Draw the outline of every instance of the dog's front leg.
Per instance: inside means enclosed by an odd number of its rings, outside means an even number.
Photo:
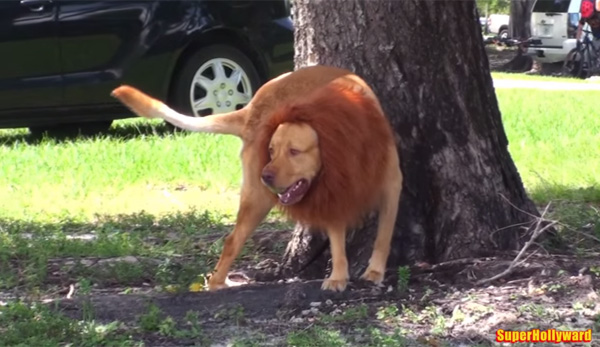
[[[233,231],[226,237],[223,250],[214,272],[209,280],[209,290],[216,290],[226,287],[225,281],[232,263],[236,259],[245,243],[248,238],[273,207],[274,203],[269,191],[262,185],[258,179],[255,180],[250,177],[245,176],[244,182],[242,186],[240,204],[237,217],[236,224]]]
[[[323,281],[322,288],[323,290],[344,291],[347,285],[349,277],[348,265],[345,248],[346,236],[346,226],[335,226],[333,227],[327,227],[327,233],[329,238],[332,261],[332,270],[330,276]]]
[[[395,148],[390,148],[387,172],[385,178],[385,183],[383,187],[379,209],[378,228],[371,257],[367,268],[361,278],[372,282],[379,285],[383,281],[391,245],[391,241],[393,234],[398,211],[399,201],[402,189],[402,183],[403,177],[399,167],[399,159]]]

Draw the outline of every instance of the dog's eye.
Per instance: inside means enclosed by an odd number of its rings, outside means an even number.
[[[296,149],[291,148],[289,151],[290,155],[293,156],[294,156],[300,153],[300,151]]]

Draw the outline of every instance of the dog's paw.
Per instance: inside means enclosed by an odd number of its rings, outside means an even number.
[[[326,278],[323,282],[321,289],[324,290],[338,291],[340,292],[344,291],[348,283],[348,279],[336,279]]]
[[[212,282],[212,284],[209,280],[208,286],[208,290],[211,291],[216,291],[221,289],[228,288],[228,286],[225,282],[219,283]]]
[[[378,285],[382,283],[384,278],[384,272],[375,270],[370,268],[369,267],[361,277],[361,279],[372,282]]]

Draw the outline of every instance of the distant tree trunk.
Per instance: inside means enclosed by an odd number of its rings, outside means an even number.
[[[528,39],[531,35],[531,14],[532,10],[535,0],[512,0],[510,7],[510,15],[509,32],[512,37],[518,39]]]
[[[508,142],[503,128],[478,21],[474,1],[433,1],[411,0],[394,1],[328,0],[295,0],[294,8],[297,68],[315,63],[343,67],[354,71],[372,85],[399,138],[399,147],[404,185],[389,266],[418,261],[433,263],[456,258],[484,255],[496,250],[517,249],[521,243],[519,224],[529,222],[531,218],[516,208],[538,216],[536,208],[526,195],[520,177],[507,149]],[[309,226],[298,225],[286,252],[283,270],[306,277],[323,276],[329,256],[326,238],[322,233],[311,233]],[[350,235],[347,246],[351,275],[356,277],[366,266],[371,250],[376,223],[372,215],[364,225]]]
[[[531,13],[535,0],[513,0],[510,4],[510,16],[509,31],[510,37],[520,40],[527,40],[531,35]],[[533,64],[533,59],[529,56],[524,55],[525,47],[520,45],[516,55],[513,59],[503,66],[501,70],[508,71],[526,71],[531,69]]]

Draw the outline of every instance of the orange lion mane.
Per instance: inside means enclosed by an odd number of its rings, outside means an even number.
[[[319,228],[338,225],[356,226],[368,212],[376,208],[384,180],[383,177],[389,145],[394,143],[392,130],[385,116],[381,114],[374,101],[349,87],[333,83],[318,89],[303,99],[283,106],[274,112],[259,128],[256,145],[261,147],[259,163],[263,168],[270,160],[268,150],[270,140],[277,127],[283,123],[306,123],[317,132],[322,165],[321,169],[304,198],[296,204],[287,206],[277,204],[278,208],[293,220]]]

